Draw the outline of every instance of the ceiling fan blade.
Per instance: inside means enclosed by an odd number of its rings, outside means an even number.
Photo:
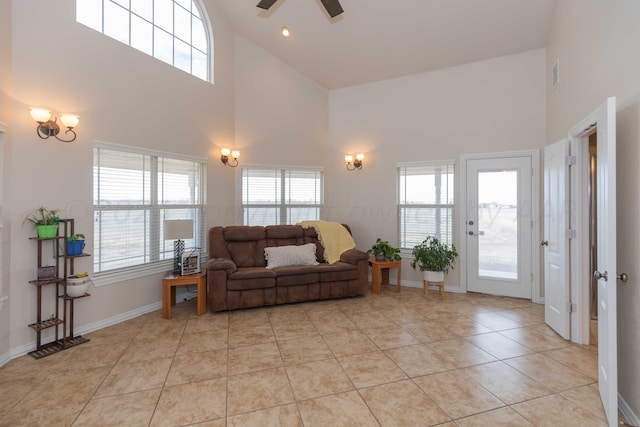
[[[329,15],[333,18],[338,15],[339,15],[344,12],[339,2],[339,0],[321,0],[321,1]]]
[[[276,3],[277,0],[262,0],[258,3],[257,7],[260,8],[267,10]]]

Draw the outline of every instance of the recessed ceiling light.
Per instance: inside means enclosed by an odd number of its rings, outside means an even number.
[[[291,37],[292,34],[290,28],[286,26],[283,26],[281,29],[281,33],[283,37],[287,38]]]

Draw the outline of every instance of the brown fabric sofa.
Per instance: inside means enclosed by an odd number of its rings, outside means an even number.
[[[331,264],[324,262],[324,249],[313,228],[303,228],[297,225],[275,225],[273,226],[238,226],[214,227],[209,230],[209,260],[206,267],[208,291],[207,295],[209,308],[212,312],[236,309],[313,300],[363,295],[368,285],[368,254],[355,248],[344,252],[338,262]],[[264,252],[265,247],[292,245],[301,245],[315,242],[318,265],[298,265],[266,269],[267,263]]]

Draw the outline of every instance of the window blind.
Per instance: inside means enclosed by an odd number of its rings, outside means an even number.
[[[94,195],[94,273],[98,273],[173,259],[173,241],[164,241],[163,224],[166,219],[191,219],[194,223],[193,238],[185,241],[185,248],[203,247],[204,241],[204,186],[205,166],[203,162],[173,158],[152,153],[98,147],[94,147],[93,191]]]
[[[305,220],[320,219],[323,202],[323,171],[318,169],[294,169],[242,168],[242,204],[243,224],[248,225],[262,225],[293,224]]]
[[[420,243],[428,236],[433,236],[447,244],[453,243],[454,189],[454,161],[443,161],[407,166],[398,166],[398,241],[401,248],[410,250],[416,245]]]

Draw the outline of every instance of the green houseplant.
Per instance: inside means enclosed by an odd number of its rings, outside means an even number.
[[[441,283],[444,279],[444,275],[449,268],[453,268],[454,262],[458,254],[454,245],[447,245],[441,242],[436,238],[432,236],[428,236],[421,244],[415,246],[411,252],[414,258],[411,264],[412,268],[420,270],[424,272],[424,280],[431,283]],[[439,274],[428,274],[435,272]]]
[[[401,259],[400,253],[400,249],[391,246],[388,241],[384,241],[380,238],[377,238],[375,244],[366,252],[369,254],[373,254],[376,258],[376,260],[382,260],[397,261]]]
[[[76,233],[66,238],[66,248],[67,256],[76,256],[81,255],[84,248],[85,240],[85,235],[81,233]]]
[[[59,209],[49,209],[41,206],[24,219],[34,224],[37,230],[39,238],[51,238],[56,236],[60,218],[58,216]]]

